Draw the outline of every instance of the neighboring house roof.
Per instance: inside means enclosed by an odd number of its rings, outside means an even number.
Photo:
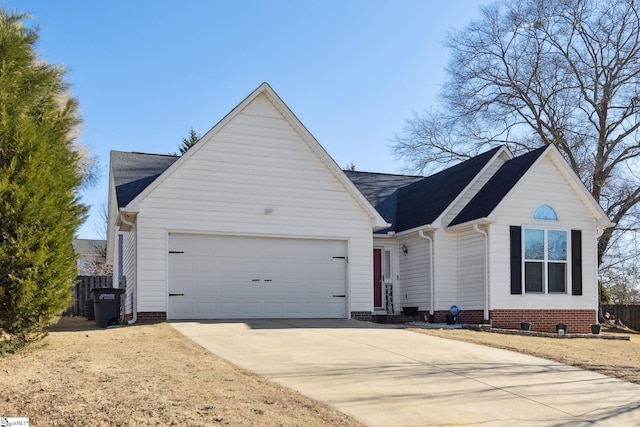
[[[449,227],[489,216],[498,205],[509,192],[525,174],[540,156],[547,150],[548,146],[544,146],[520,156],[511,159],[505,162],[500,168],[451,222]]]
[[[75,239],[72,243],[75,253],[82,256],[87,255],[103,255],[106,248],[106,240],[99,240],[79,239]]]
[[[124,207],[130,202],[148,186],[163,172],[179,158],[180,156],[151,154],[132,152],[111,151],[111,166],[116,192],[118,207]]]

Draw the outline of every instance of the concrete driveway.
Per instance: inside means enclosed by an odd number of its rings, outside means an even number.
[[[525,426],[640,426],[640,386],[546,360],[507,351],[423,335],[388,326],[350,320],[287,320],[272,320],[172,322],[173,327],[200,345],[236,365],[271,379],[349,415],[369,426],[438,426],[442,425]]]

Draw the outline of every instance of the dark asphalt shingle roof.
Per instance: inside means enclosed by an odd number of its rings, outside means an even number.
[[[430,224],[437,219],[456,198],[471,182],[493,157],[501,147],[495,148],[435,174],[427,177],[413,184],[399,190],[397,223],[395,227],[396,233],[420,226]]]
[[[489,216],[491,213],[524,175],[541,155],[542,155],[549,146],[544,146],[535,150],[520,156],[512,158],[503,164],[500,168],[453,220],[448,226],[452,226]]]
[[[130,202],[160,175],[165,170],[179,158],[179,156],[150,154],[130,152],[111,151],[111,169],[115,184],[118,207],[124,207]]]
[[[391,227],[375,233],[399,232],[432,223],[442,214],[496,154],[501,147],[497,147],[459,164],[427,177],[351,171],[344,171],[347,176],[387,222],[392,223]],[[118,207],[124,207],[130,202],[179,158],[179,156],[111,151],[111,167],[115,184]],[[485,217],[489,215],[544,151],[546,146],[512,159],[504,164],[452,221],[450,226]]]
[[[422,176],[413,176],[351,171],[344,171],[348,178],[355,184],[358,189],[385,220],[389,223],[395,224],[397,211],[397,192],[401,188],[424,179]],[[381,230],[379,232],[385,232],[388,230]],[[387,229],[392,231],[393,228]]]
[[[375,233],[385,233],[389,231],[399,232],[431,223],[439,216],[468,185],[494,156],[501,147],[495,148],[428,177],[378,174],[363,172],[344,171],[347,175],[368,200],[388,222],[393,223],[390,228],[378,231]]]

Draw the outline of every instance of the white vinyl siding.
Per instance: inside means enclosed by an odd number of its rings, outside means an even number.
[[[490,265],[491,301],[491,309],[536,309],[542,307],[550,309],[597,309],[598,295],[595,219],[591,217],[583,202],[548,157],[544,157],[538,162],[505,198],[491,218],[495,220],[489,230],[491,253]],[[582,252],[583,296],[571,296],[570,292],[559,294],[533,294],[511,295],[510,290],[510,255],[509,226],[520,226],[524,228],[549,228],[550,221],[532,219],[534,211],[542,204],[547,204],[555,210],[559,220],[553,222],[553,229],[582,230]],[[567,286],[568,292],[571,286],[568,280]]]
[[[456,305],[462,310],[484,309],[484,258],[485,244],[483,235],[471,229],[471,230],[458,233],[457,243],[458,251],[458,302]]]
[[[435,236],[434,240],[435,244],[435,289],[435,310],[449,310],[452,305],[458,305],[458,300],[457,285],[458,281],[457,244],[457,234],[444,231],[439,229],[435,232]]]
[[[116,266],[122,265],[123,269],[122,274],[126,280],[126,292],[123,296],[125,313],[129,314],[133,312],[133,306],[134,302],[132,296],[135,288],[136,280],[136,268],[135,245],[136,234],[134,229],[129,232],[121,232],[123,245],[123,258],[121,264],[119,261],[119,251],[116,251]],[[124,287],[125,284],[119,282],[119,277],[120,273],[116,272],[117,268],[114,268],[114,283],[118,287]]]
[[[406,245],[408,251],[406,255],[400,249],[399,254],[400,279],[399,284],[399,297],[397,300],[401,306],[418,306],[420,310],[428,311],[430,307],[431,265],[430,242],[417,234],[400,240],[399,246]]]
[[[372,306],[371,292],[372,270],[372,238],[371,219],[363,208],[325,165],[263,93],[209,139],[203,138],[199,149],[141,201],[138,219],[138,290],[140,311],[167,311],[167,249],[168,232],[181,232],[266,237],[311,238],[346,240],[349,260],[347,271],[348,311],[370,311]]]

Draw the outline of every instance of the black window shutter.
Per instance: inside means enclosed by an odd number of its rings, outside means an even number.
[[[522,294],[522,241],[521,226],[510,226],[510,250],[511,294]]]
[[[572,284],[572,295],[582,295],[582,253],[581,234],[581,230],[571,230],[571,260],[572,276],[571,280]]]

